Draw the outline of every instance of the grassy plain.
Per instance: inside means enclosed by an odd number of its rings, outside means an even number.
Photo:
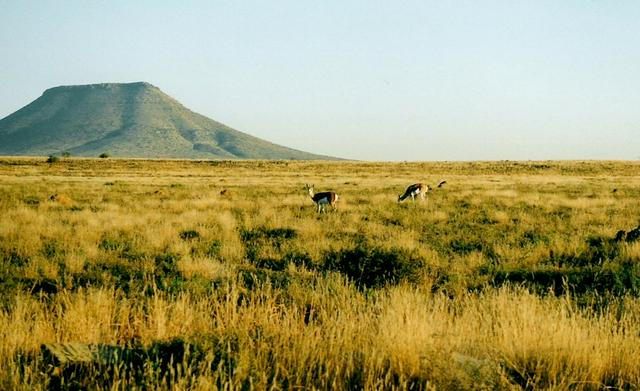
[[[0,163],[0,389],[88,388],[93,389],[567,389],[640,388],[640,242],[613,241],[617,231],[637,227],[640,221],[640,164],[636,162],[521,162],[407,163],[216,161],[163,161],[65,158],[51,164],[36,158],[1,158]],[[114,347],[137,354],[137,358],[105,363],[60,364],[44,356],[42,344],[75,343]],[[320,216],[304,190],[304,183],[314,183],[317,191],[335,190],[341,197],[337,210]],[[435,183],[442,180],[448,183],[430,194],[426,203],[396,203],[397,195],[413,182]]]

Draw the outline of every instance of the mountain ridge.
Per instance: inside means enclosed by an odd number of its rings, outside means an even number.
[[[307,160],[337,160],[333,157],[314,154],[278,145],[239,131],[189,109],[157,87],[147,82],[133,82],[59,86],[46,89],[40,97],[17,111],[0,120],[0,155],[44,155],[68,153],[74,156],[97,156],[104,153],[117,157],[152,158],[233,159],[284,159]]]

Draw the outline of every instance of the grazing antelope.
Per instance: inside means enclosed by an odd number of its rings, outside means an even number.
[[[313,202],[317,205],[317,209],[318,213],[326,212],[326,206],[327,204],[331,205],[334,210],[339,197],[335,192],[326,192],[314,193],[314,186],[312,185],[306,184],[305,187],[307,191]]]
[[[398,196],[398,202],[402,201],[411,196],[412,201],[415,201],[415,197],[419,196],[424,201],[426,193],[433,190],[433,189],[430,185],[426,185],[422,183],[411,184],[405,191],[404,194]],[[447,181],[442,181],[436,186],[439,188],[443,186]]]

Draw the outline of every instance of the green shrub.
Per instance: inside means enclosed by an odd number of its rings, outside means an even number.
[[[49,240],[44,242],[41,251],[42,255],[49,259],[52,259],[59,255],[64,255],[64,251],[55,240]]]
[[[176,274],[178,273],[177,268],[177,261],[179,260],[179,256],[177,254],[169,253],[161,254],[155,256],[156,275],[161,276]]]
[[[505,284],[512,284],[521,285],[540,295],[545,295],[550,293],[554,295],[563,295],[569,293],[580,296],[585,294],[608,295],[619,297],[626,295],[640,296],[640,268],[636,265],[629,262],[618,266],[610,268],[591,267],[564,269],[553,269],[533,270],[523,269],[508,271],[499,271],[494,274],[491,285],[496,286],[501,286]]]
[[[276,289],[286,289],[291,283],[291,275],[284,271],[276,271],[265,268],[257,268],[252,266],[238,269],[238,277],[243,286],[249,290],[255,290],[267,285],[268,285]]]
[[[548,236],[536,230],[529,230],[524,232],[518,243],[519,246],[523,248],[530,246],[534,246],[540,244],[544,244],[549,245],[549,240]]]
[[[283,246],[287,241],[296,237],[298,232],[291,228],[277,228],[259,227],[251,230],[244,229],[240,231],[240,237],[245,246],[245,256],[250,262],[259,267],[280,271],[285,270],[291,258],[286,256],[286,253],[279,258],[267,257],[263,256],[264,249],[270,248],[277,253],[284,252]]]
[[[324,269],[336,271],[344,274],[354,281],[359,288],[375,288],[390,284],[397,284],[404,281],[417,282],[420,278],[420,273],[424,262],[405,249],[398,248],[386,249],[371,246],[364,242],[360,242],[353,248],[336,251],[330,251],[324,255]]]
[[[481,241],[472,239],[471,240],[459,239],[457,238],[451,241],[450,246],[453,252],[460,254],[467,254],[476,251],[482,251],[483,247],[483,243]]]
[[[32,196],[26,196],[23,200],[23,201],[25,204],[35,206],[40,204],[40,199],[36,196]]]
[[[575,253],[555,253],[551,250],[547,263],[561,267],[567,266],[572,267],[600,266],[606,261],[618,260],[620,253],[620,246],[615,240],[596,236],[592,236],[587,239],[585,248]]]
[[[291,250],[284,255],[282,259],[285,264],[292,263],[297,266],[314,267],[314,263],[311,257],[307,252],[303,251],[295,250]]]
[[[29,258],[21,255],[17,253],[14,251],[10,251],[8,255],[4,255],[2,258],[6,259],[7,263],[8,261],[9,266],[19,268],[24,266],[29,262]]]
[[[119,251],[124,252],[130,250],[132,247],[132,240],[125,233],[119,232],[114,232],[112,233],[105,233],[102,237],[98,247],[103,250],[110,251]]]
[[[296,237],[297,233],[295,229],[289,228],[274,228],[261,227],[251,230],[242,230],[240,234],[242,240],[246,242],[263,238],[280,242],[284,239],[292,239]]]
[[[194,239],[200,237],[200,235],[197,231],[193,230],[183,230],[185,231],[181,231],[179,235],[181,239],[185,240],[189,240]]]
[[[222,248],[222,242],[219,240],[213,240],[209,245],[206,251],[206,255],[213,258],[216,258],[220,256]]]
[[[88,263],[85,264],[81,273],[75,276],[74,285],[76,288],[89,286],[96,287],[112,287],[119,289],[128,294],[137,291],[141,290],[144,283],[144,272],[139,264],[120,261],[115,262],[101,261],[102,262]]]

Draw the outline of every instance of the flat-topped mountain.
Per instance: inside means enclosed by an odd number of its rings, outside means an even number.
[[[74,156],[99,156],[102,152],[115,157],[221,159],[294,159],[305,160],[334,158],[309,153],[277,145],[236,130],[197,113],[191,111],[156,87],[145,82],[123,84],[115,83],[57,87],[46,90],[41,97],[14,113],[0,120],[0,155],[49,155],[67,152]]]

